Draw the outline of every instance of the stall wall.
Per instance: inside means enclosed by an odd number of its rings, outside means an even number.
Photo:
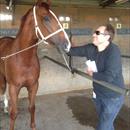
[[[88,7],[84,7],[57,5],[59,6],[52,6],[51,9],[55,12],[57,16],[68,16],[72,19],[71,20],[68,24],[69,24],[68,35],[72,35],[72,42],[74,42],[77,46],[85,44],[91,42],[91,36],[94,30],[100,25],[107,23],[111,23],[115,28],[117,33],[115,37],[114,42],[118,45],[121,50],[121,54],[130,56],[130,9],[120,9],[110,8]],[[91,83],[89,80],[75,74],[74,75],[72,74],[67,70],[57,65],[52,62],[42,58],[44,55],[48,55],[48,56],[57,60],[62,63],[65,63],[62,56],[59,53],[55,47],[50,45],[46,46],[42,45],[38,47],[38,53],[41,66],[41,71],[39,81],[39,86],[38,95],[61,92],[84,89],[91,88],[92,88]],[[25,13],[31,6],[27,6],[17,5],[15,11],[14,17],[14,21],[1,21],[0,24],[0,33],[1,37],[7,35],[16,35],[18,30],[20,26],[20,21],[22,17]],[[123,74],[125,78],[125,82],[129,87],[130,72],[129,74],[130,68],[130,63],[129,59],[123,59]],[[74,66],[75,66],[85,72],[86,67],[85,64],[85,58],[74,57],[73,61]],[[7,12],[4,5],[0,5],[0,13],[5,12]],[[27,96],[27,94],[23,88],[22,93],[21,91],[20,96]],[[121,28],[117,28],[117,24],[121,24]],[[109,19],[111,18],[112,20]]]

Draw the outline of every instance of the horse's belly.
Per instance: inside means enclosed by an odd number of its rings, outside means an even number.
[[[18,86],[29,85],[33,84],[38,81],[40,71],[39,67],[31,67],[27,68],[21,67],[21,70],[20,68],[16,68],[11,71],[11,70],[6,74],[8,75],[7,78],[8,82],[10,82]]]

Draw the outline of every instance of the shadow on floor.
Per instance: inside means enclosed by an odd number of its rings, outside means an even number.
[[[88,125],[93,127],[96,128],[96,124],[98,120],[95,107],[93,102],[91,98],[84,96],[72,96],[71,98],[71,96],[67,99],[67,103],[70,109],[72,110],[73,116],[80,124],[88,126]],[[129,120],[125,121],[127,120],[121,119],[120,114],[116,117],[118,118],[115,120],[115,130],[130,130],[130,120]],[[128,114],[129,113],[130,113],[130,109],[129,109],[126,107],[124,105],[120,112],[122,113],[126,113],[126,111],[129,118],[130,119],[130,115],[129,115]]]

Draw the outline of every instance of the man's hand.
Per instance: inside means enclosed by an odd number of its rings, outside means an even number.
[[[91,68],[87,68],[87,69],[86,73],[90,76],[93,76],[93,72]]]

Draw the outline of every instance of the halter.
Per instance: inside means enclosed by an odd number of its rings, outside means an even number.
[[[34,5],[33,12],[35,24],[35,31],[37,38],[42,40],[42,42],[43,40],[45,44],[48,44],[48,42],[46,42],[46,40],[55,35],[62,31],[64,33],[65,37],[67,40],[69,44],[67,47],[67,49],[64,49],[68,52],[70,50],[71,44],[67,34],[59,21],[55,14],[50,10],[49,11],[54,17],[55,18],[57,22],[60,27],[61,28],[56,31],[52,33],[45,37],[42,33],[38,25],[37,19],[36,16],[36,8]],[[67,61],[63,52],[61,52],[63,58],[69,70],[71,71],[71,69]],[[39,38],[38,34],[39,32],[39,34],[41,38]]]
[[[35,31],[37,38],[42,40],[45,41],[46,45],[47,44],[46,40],[55,35],[62,31],[64,33],[65,37],[67,40],[69,44],[67,47],[66,51],[68,52],[71,46],[71,44],[67,34],[59,21],[55,14],[50,10],[49,11],[54,17],[56,20],[60,28],[61,29],[59,29],[56,31],[52,33],[45,37],[42,33],[38,25],[37,19],[36,16],[36,8],[34,5],[33,12],[35,24]],[[39,38],[38,34],[39,32],[39,34],[41,38]]]
[[[38,25],[37,19],[36,16],[36,8],[34,5],[33,9],[33,13],[35,25],[35,33],[37,37],[40,41],[34,45],[28,47],[19,51],[3,57],[0,58],[3,60],[8,59],[10,57],[25,51],[39,45],[40,44],[44,42],[46,44],[48,44],[48,42],[46,42],[46,40],[57,34],[62,31],[64,33],[65,37],[67,40],[69,44],[65,50],[68,52],[70,50],[71,44],[67,34],[62,26],[59,21],[55,14],[50,10],[49,11],[54,17],[55,18],[57,22],[60,27],[61,28],[56,31],[52,33],[45,37],[42,33]],[[64,60],[69,70],[71,71],[71,69],[67,61],[63,52],[61,52]],[[40,38],[39,36],[40,34]]]

